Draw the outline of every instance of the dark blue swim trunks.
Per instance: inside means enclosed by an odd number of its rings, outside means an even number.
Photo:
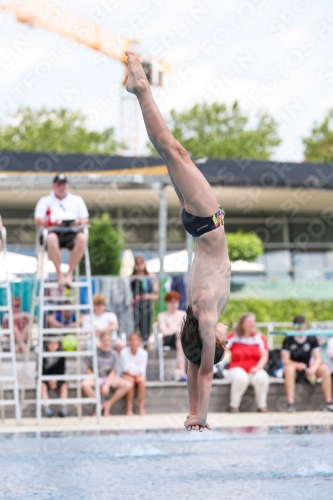
[[[189,213],[183,208],[181,214],[181,218],[186,231],[194,237],[198,237],[219,227],[224,225],[224,219],[225,213],[224,209],[220,207],[219,211],[215,214],[211,216],[207,217],[201,217],[193,215]]]

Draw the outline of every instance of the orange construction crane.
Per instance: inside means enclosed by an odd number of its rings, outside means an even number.
[[[123,40],[118,35],[112,36],[109,30],[101,30],[99,26],[78,16],[74,18],[68,11],[63,10],[54,4],[49,4],[41,0],[9,0],[0,2],[0,9],[13,13],[18,21],[50,30],[106,55],[123,63],[125,71],[122,87],[127,82],[127,61],[124,53],[134,45],[139,44],[136,40],[127,39]],[[137,156],[139,145],[139,128],[138,115],[134,99],[125,95],[123,90],[121,99],[120,114],[120,125],[122,142],[129,143],[130,148]],[[162,61],[142,60],[142,64],[148,80],[151,85],[163,86],[163,75],[171,69]],[[129,99],[134,112],[132,117],[125,118],[125,109]],[[132,132],[126,130],[127,126],[131,127]]]

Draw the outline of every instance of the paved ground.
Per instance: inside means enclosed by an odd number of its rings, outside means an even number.
[[[96,418],[92,417],[85,417],[79,420],[77,417],[42,419],[41,425],[37,427],[35,419],[23,419],[21,426],[16,426],[15,419],[7,419],[3,422],[0,422],[0,433],[24,433],[40,431],[43,432],[61,432],[84,431],[107,430],[115,431],[156,430],[175,430],[182,429],[185,416],[185,414],[176,414],[164,414],[140,416],[134,416],[130,417],[119,415],[108,417],[102,417],[100,424],[97,423]],[[271,412],[266,414],[252,413],[241,413],[237,414],[223,413],[211,413],[209,416],[209,421],[213,428],[236,427],[289,426],[301,426],[310,425],[314,426],[327,425],[333,425],[333,413],[327,412],[298,412],[290,414],[281,412]]]

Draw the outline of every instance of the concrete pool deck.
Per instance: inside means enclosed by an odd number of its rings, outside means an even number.
[[[134,431],[182,430],[185,414],[174,413],[172,414],[151,414],[143,416],[136,415],[132,416],[116,415],[109,417],[102,417],[99,425],[94,417],[84,417],[80,419],[76,417],[59,418],[55,417],[49,419],[43,418],[40,426],[36,426],[36,418],[23,418],[21,426],[17,426],[15,419],[7,419],[0,423],[0,434],[8,434],[13,433],[20,434],[42,432],[83,432],[104,431],[125,432]],[[321,411],[294,412],[293,413],[271,412],[266,414],[252,413],[241,413],[237,414],[223,413],[209,413],[209,421],[213,428],[232,428],[286,426],[333,426],[333,413]]]

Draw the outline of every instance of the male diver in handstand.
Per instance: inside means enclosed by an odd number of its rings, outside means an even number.
[[[226,326],[218,322],[219,318],[227,303],[230,290],[230,264],[224,229],[224,211],[220,206],[209,183],[193,163],[186,151],[170,132],[153,98],[147,78],[137,55],[132,52],[126,52],[129,75],[126,87],[127,91],[136,95],[140,105],[149,138],[165,162],[173,185],[180,202],[182,210],[181,218],[186,230],[196,239],[196,250],[188,285],[188,308],[181,334],[181,340],[184,352],[189,361],[187,377],[189,400],[189,414],[184,424],[187,430],[202,430],[206,427],[210,429],[207,418],[213,375],[213,365],[222,359],[226,342]]]

